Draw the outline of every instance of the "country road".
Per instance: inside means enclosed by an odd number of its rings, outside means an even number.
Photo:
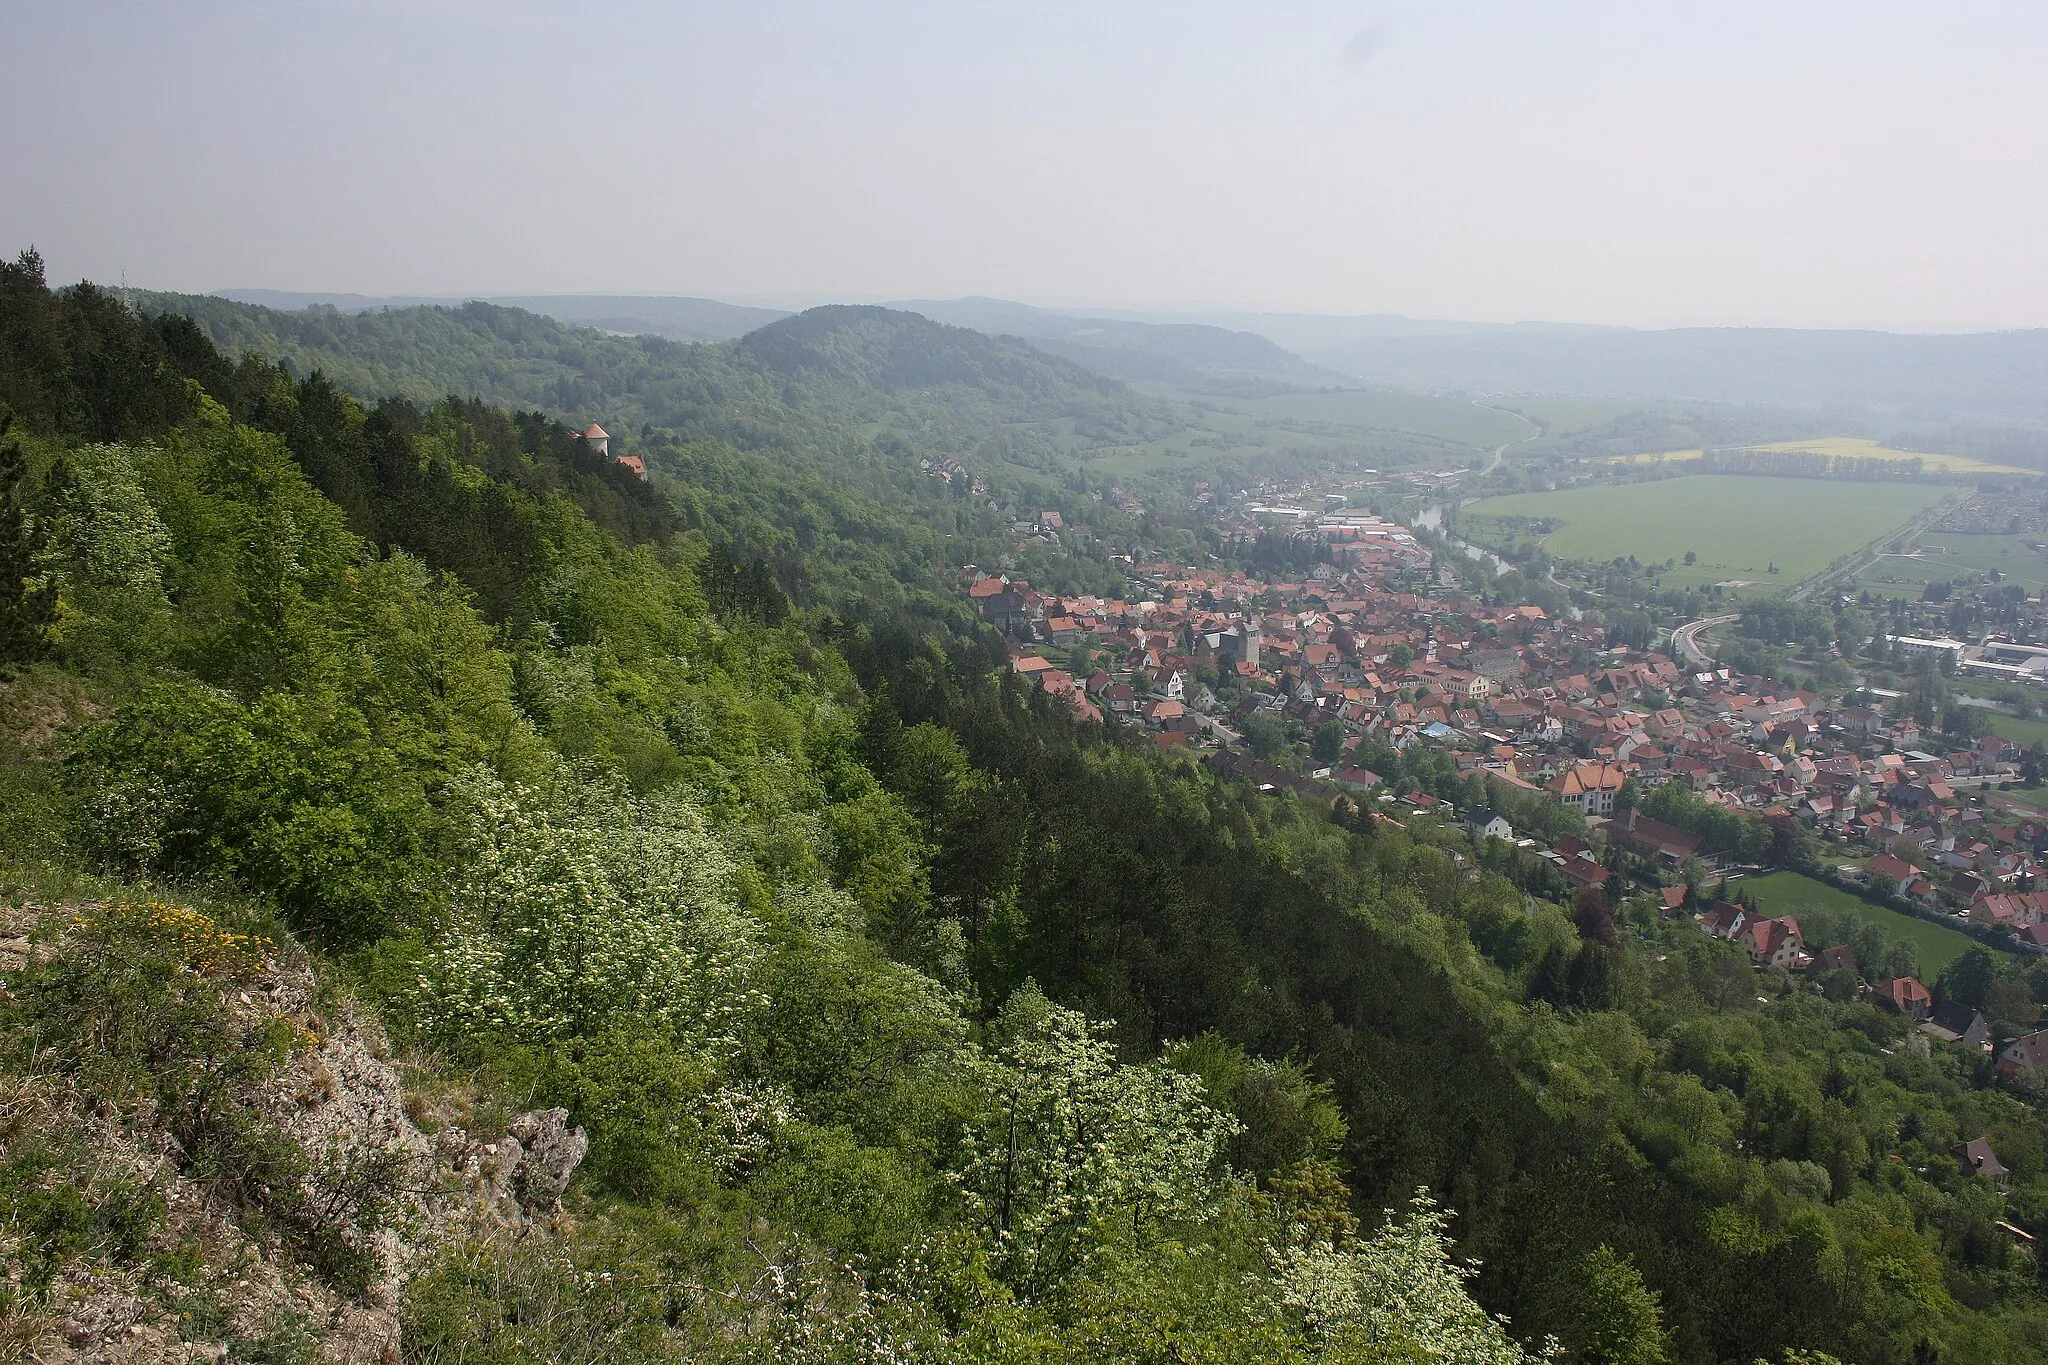
[[[1698,637],[1703,632],[1737,620],[1740,613],[1729,613],[1699,619],[1678,627],[1673,631],[1672,646],[1681,661],[1699,667],[1707,667],[1713,660],[1698,644]]]
[[[1483,479],[1501,464],[1507,449],[1539,438],[1543,434],[1542,429],[1538,427],[1525,416],[1510,409],[1502,408],[1472,398],[1471,405],[1485,410],[1498,412],[1515,417],[1530,428],[1530,434],[1515,441],[1508,442],[1494,449],[1490,461],[1478,476]]]

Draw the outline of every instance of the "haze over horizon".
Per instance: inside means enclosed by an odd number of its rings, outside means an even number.
[[[2034,73],[2048,14],[2010,2],[1939,14],[1901,4],[1731,5],[1681,15],[1602,1],[1539,15],[1501,3],[1125,6],[755,5],[743,13],[615,1],[572,7],[521,0],[241,0],[176,8],[94,2],[17,15],[0,113],[20,133],[0,156],[13,191],[0,206],[0,247],[39,246],[56,281],[84,277],[193,292],[232,288],[426,295],[582,293],[696,294],[737,301],[1002,297],[1043,305],[1165,311],[1274,311],[1647,326],[1741,324],[1959,331],[2048,326],[2048,189],[2035,171],[2048,151],[2048,106]]]

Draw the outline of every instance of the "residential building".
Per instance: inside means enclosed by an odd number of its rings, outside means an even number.
[[[1871,995],[1875,1000],[1916,1023],[1924,1021],[1932,1010],[1932,997],[1923,984],[1911,977],[1881,979],[1872,986]]]
[[[1562,803],[1588,816],[1607,816],[1612,812],[1615,800],[1627,778],[1621,767],[1602,762],[1592,761],[1576,763],[1551,782],[1550,789]]]

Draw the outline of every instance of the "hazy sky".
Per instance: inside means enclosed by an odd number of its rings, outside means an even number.
[[[545,3],[541,0],[8,0],[0,108],[0,250],[37,244],[59,281],[84,276],[187,291],[242,286],[391,293],[624,291],[862,298],[989,294],[1051,304],[1199,306],[1647,324],[1743,322],[1961,329],[2048,325],[2048,5],[2029,3],[1620,2],[1242,3],[1011,3]]]

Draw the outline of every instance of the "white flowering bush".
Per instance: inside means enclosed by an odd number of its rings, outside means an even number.
[[[1276,1249],[1273,1265],[1285,1304],[1301,1314],[1309,1340],[1332,1349],[1370,1344],[1450,1365],[1524,1365],[1556,1358],[1550,1345],[1532,1354],[1508,1335],[1506,1320],[1487,1314],[1470,1295],[1467,1283],[1477,1269],[1451,1257],[1446,1216],[1423,1190],[1418,1190],[1409,1218],[1391,1220],[1370,1238],[1343,1246],[1322,1242]]]
[[[778,1131],[802,1117],[794,1097],[787,1088],[748,1079],[730,1083],[706,1096],[703,1120],[715,1162],[728,1177],[743,1174],[768,1152]]]
[[[416,1009],[429,1031],[474,1036],[506,1035],[537,1042],[592,1034],[628,1022],[663,1031],[715,1058],[731,1054],[744,1017],[763,1003],[750,981],[760,945],[759,926],[730,901],[736,865],[695,806],[673,795],[636,801],[620,787],[590,782],[561,797],[508,786],[486,770],[472,770],[453,784],[452,814],[463,843],[444,928],[433,940],[416,991]]]
[[[1207,1215],[1228,1186],[1216,1156],[1239,1125],[1205,1104],[1199,1080],[1155,1063],[1132,1065],[1118,1063],[1105,1026],[1052,1003],[1029,984],[1012,996],[997,1024],[998,1049],[976,1061],[989,1105],[968,1141],[968,1157],[959,1179],[968,1204],[992,1237],[997,1272],[1026,1293],[1056,1281],[1107,1238],[1139,1234],[1149,1221]]]
[[[146,493],[133,451],[118,445],[90,445],[66,454],[55,491],[55,508],[48,531],[43,568],[66,582],[83,582],[93,587],[152,597],[162,593],[164,569],[173,550],[170,532]]]

